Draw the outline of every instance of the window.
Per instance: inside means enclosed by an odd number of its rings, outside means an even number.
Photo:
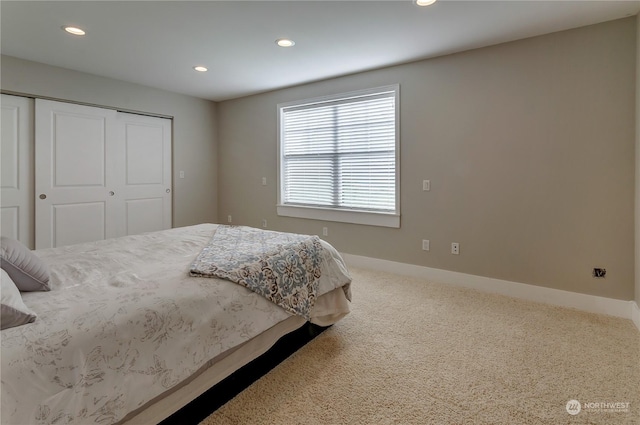
[[[394,85],[373,89],[278,105],[279,123],[279,176],[278,215],[393,227],[399,227],[399,162],[398,113],[399,85]]]

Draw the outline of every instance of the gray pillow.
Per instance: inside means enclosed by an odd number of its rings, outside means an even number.
[[[0,254],[1,260],[0,265],[2,269],[6,271],[20,291],[50,291],[49,276],[49,269],[47,265],[28,248],[20,242],[14,239],[2,236],[0,240],[1,249]]]
[[[0,296],[1,300],[0,313],[0,328],[3,330],[9,328],[18,326],[33,322],[36,318],[36,314],[25,305],[18,289],[5,270],[0,270],[1,289]]]

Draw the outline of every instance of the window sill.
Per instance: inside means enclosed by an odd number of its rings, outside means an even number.
[[[293,206],[277,205],[277,214],[281,216],[301,218],[357,224],[395,228],[400,228],[400,215],[391,213],[379,213],[332,209],[312,207]]]

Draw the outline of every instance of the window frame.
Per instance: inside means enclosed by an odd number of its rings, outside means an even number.
[[[396,228],[400,228],[400,84],[394,84],[378,87],[300,100],[281,103],[277,104],[277,166],[278,170],[277,215],[282,216],[348,223]],[[339,208],[284,204],[282,197],[284,190],[283,150],[284,111],[288,108],[327,103],[354,98],[378,95],[386,92],[393,92],[395,100],[395,211],[387,212],[379,212],[346,208]]]

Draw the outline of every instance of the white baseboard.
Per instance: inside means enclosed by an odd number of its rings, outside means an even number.
[[[631,319],[639,331],[640,329],[640,308],[636,302],[632,301],[631,302],[632,306],[631,311],[632,309]]]
[[[626,301],[584,294],[533,285],[468,274],[384,260],[349,254],[341,254],[348,265],[427,279],[434,282],[464,287],[539,302],[565,307],[573,308],[589,312],[609,315],[632,320],[640,332],[640,310],[634,301]]]

